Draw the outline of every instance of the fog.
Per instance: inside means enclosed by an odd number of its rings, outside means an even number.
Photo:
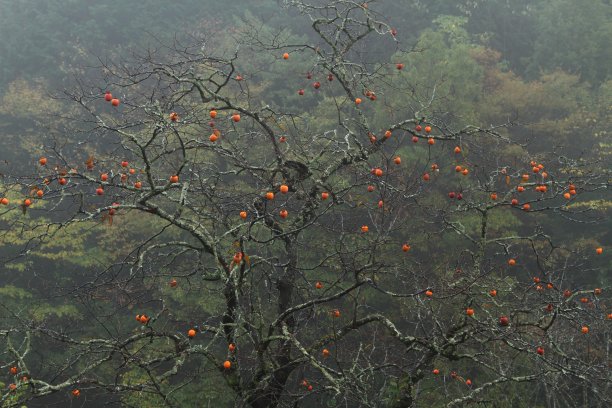
[[[609,0],[240,0],[236,1],[184,0],[0,0],[0,200],[0,288],[0,407],[433,407],[476,406],[553,408],[611,406],[609,355],[612,282],[610,196],[612,153],[612,5]]]

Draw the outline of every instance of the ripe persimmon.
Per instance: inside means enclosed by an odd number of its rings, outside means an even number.
[[[280,188],[280,192],[284,194],[285,194],[289,191],[289,187],[286,185],[281,185]]]
[[[41,157],[39,160],[39,164],[42,166],[46,165],[47,161],[48,160],[44,157]]]
[[[229,360],[227,360],[223,363],[223,367],[226,369],[230,369],[232,364],[231,363]]]
[[[240,212],[240,216],[242,219],[246,219],[247,217],[247,213],[246,211],[242,211]]]
[[[193,329],[189,329],[187,334],[189,338],[194,338],[196,335],[196,331]]]
[[[329,195],[329,193],[327,192],[322,192],[321,195],[322,200],[324,200],[328,199]]]

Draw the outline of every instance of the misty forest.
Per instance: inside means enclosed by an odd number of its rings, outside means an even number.
[[[612,195],[612,3],[608,0],[123,0],[0,0],[0,407],[105,407],[375,408],[457,407],[545,408],[612,407]]]

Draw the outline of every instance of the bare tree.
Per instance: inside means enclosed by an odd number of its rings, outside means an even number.
[[[126,248],[122,260],[107,263],[62,293],[92,312],[97,338],[73,328],[25,318],[7,304],[1,339],[17,380],[3,395],[3,406],[15,406],[59,392],[111,394],[124,403],[135,396],[150,395],[158,406],[181,406],[180,391],[201,376],[218,376],[233,392],[234,405],[256,407],[323,406],[409,407],[442,404],[451,407],[475,403],[518,407],[508,390],[536,383],[547,392],[550,406],[578,405],[588,395],[584,407],[610,404],[607,345],[609,341],[604,302],[605,289],[567,287],[567,274],[588,269],[591,256],[558,244],[541,222],[594,222],[589,212],[568,207],[575,196],[607,188],[605,173],[551,153],[512,161],[501,153],[513,147],[527,153],[530,143],[515,140],[507,130],[519,122],[455,127],[449,112],[432,111],[437,89],[402,91],[416,95],[407,106],[398,107],[387,97],[405,66],[380,60],[381,48],[415,53],[397,41],[396,32],[376,10],[376,4],[341,0],[308,3],[287,0],[282,3],[312,23],[313,41],[295,42],[285,29],[273,33],[252,24],[241,33],[235,49],[213,47],[210,37],[150,50],[128,62],[104,63],[102,83],[81,82],[64,96],[80,109],[69,129],[71,144],[52,134],[45,159],[36,174],[13,178],[12,191],[41,191],[46,210],[63,209],[43,223],[14,221],[30,238],[19,255],[24,256],[74,226],[105,224],[112,230],[120,219],[134,218],[147,225]],[[73,358],[55,363],[56,373],[42,374],[35,346],[41,349],[66,348]],[[504,213],[530,219],[530,230],[505,232]],[[296,106],[280,105],[270,93],[292,93]],[[304,87],[289,90],[284,81],[299,74]],[[30,211],[29,204],[20,202],[6,211]],[[137,321],[127,317],[127,306],[138,314]],[[197,314],[186,321],[190,306]],[[450,179],[457,189],[445,191]],[[143,374],[135,380],[127,372]]]

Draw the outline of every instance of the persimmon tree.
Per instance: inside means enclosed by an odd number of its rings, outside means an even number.
[[[283,3],[312,25],[312,39],[300,39],[281,29],[274,31],[251,24],[215,48],[213,32],[187,45],[177,42],[138,54],[131,61],[104,62],[97,81],[88,77],[63,94],[71,120],[61,135],[53,131],[40,157],[31,159],[35,171],[6,176],[2,185],[3,237],[18,250],[6,263],[38,258],[22,270],[52,281],[50,297],[62,296],[67,309],[43,313],[3,301],[2,358],[12,378],[1,398],[5,406],[18,406],[30,400],[51,402],[58,394],[78,401],[96,398],[136,406],[187,406],[209,394],[226,405],[258,407],[321,406],[458,406],[487,402],[496,406],[573,405],[605,406],[610,403],[607,345],[610,321],[607,286],[575,285],[573,275],[604,269],[602,244],[593,241],[574,247],[570,237],[553,234],[561,224],[590,225],[599,221],[603,212],[576,204],[607,189],[606,168],[558,153],[564,146],[542,145],[521,131],[521,116],[482,126],[454,115],[452,71],[431,81],[418,81],[407,62],[428,55],[426,47],[402,45],[401,34],[369,3],[339,0],[309,4],[288,0]],[[74,262],[83,272],[77,282],[43,274],[52,262]],[[78,260],[58,260],[58,242],[70,242],[69,250],[89,253]],[[73,316],[70,307],[85,311],[86,319],[60,320],[61,315]],[[41,359],[43,350],[57,350],[59,358]]]

